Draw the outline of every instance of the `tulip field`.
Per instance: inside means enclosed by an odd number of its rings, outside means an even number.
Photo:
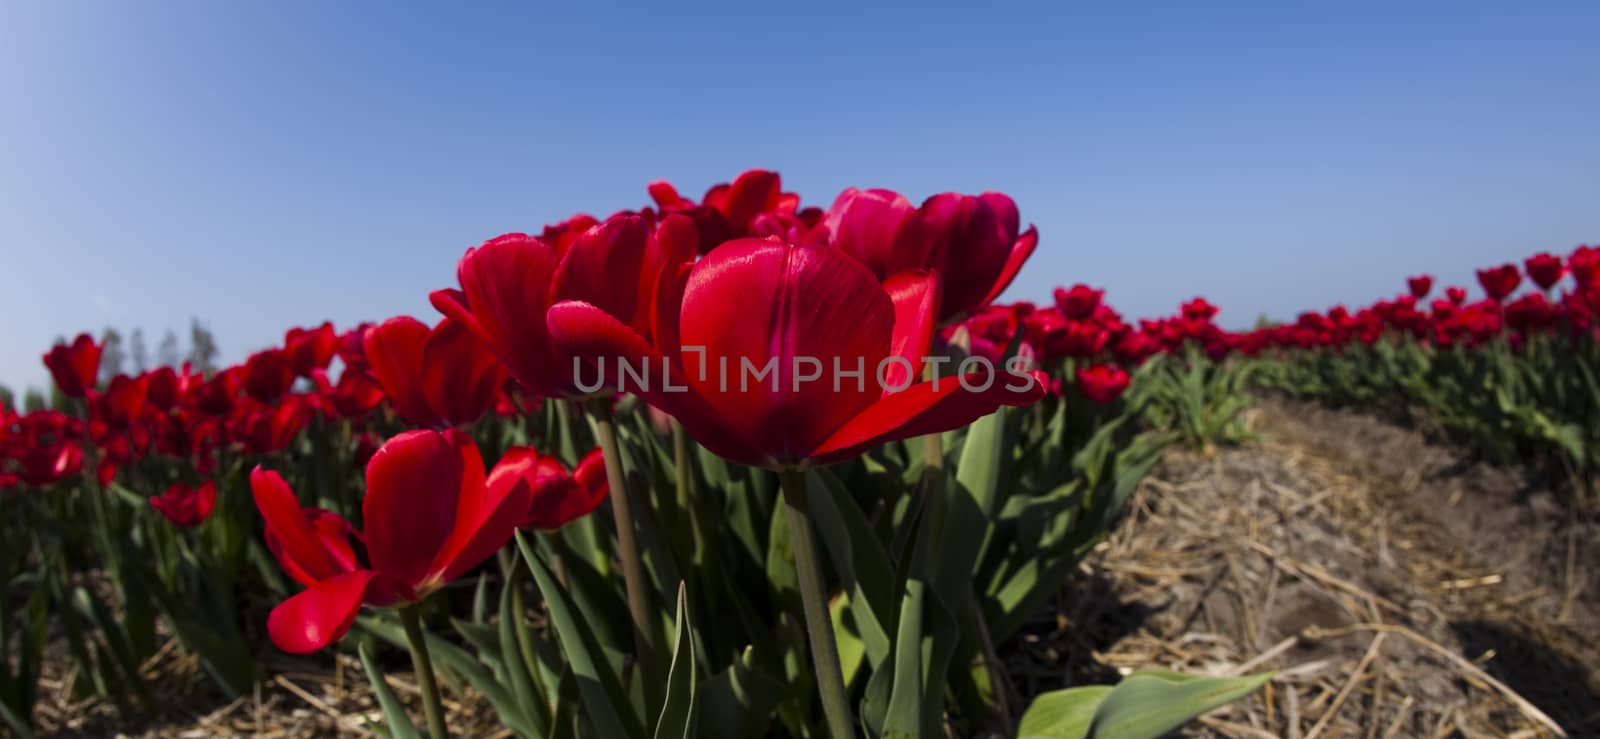
[[[1035,303],[999,301],[1036,249],[1054,249],[1003,193],[937,194],[918,204],[890,190],[850,188],[818,206],[784,189],[777,173],[752,169],[692,200],[664,181],[648,185],[649,204],[601,218],[580,214],[534,233],[506,233],[466,250],[429,298],[438,315],[298,327],[233,367],[162,366],[135,375],[102,373],[102,343],[89,333],[46,349],[55,401],[26,410],[0,405],[1,725],[14,736],[823,737],[1447,736],[1551,736],[1600,731],[1593,646],[1572,634],[1600,626],[1591,568],[1600,438],[1600,247],[1483,269],[1472,289],[1396,274],[1397,297],[1230,332],[1207,299],[1174,295],[1174,315],[1144,320],[1121,316],[1098,288],[1072,283]],[[1498,667],[1531,642],[1572,669],[1543,671],[1561,690],[1543,693]],[[1504,618],[1528,627],[1515,638],[1442,626]],[[1538,541],[1508,565],[1492,553]],[[1444,471],[1443,454],[1474,472]]]

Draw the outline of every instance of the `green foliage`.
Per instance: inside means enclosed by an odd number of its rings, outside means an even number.
[[[1152,427],[1172,431],[1186,444],[1196,449],[1235,444],[1252,439],[1253,435],[1244,426],[1242,414],[1255,403],[1248,389],[1258,369],[1255,364],[1231,360],[1213,361],[1192,344],[1182,355],[1158,355],[1139,368],[1139,376],[1129,392],[1129,402],[1143,408],[1144,421]]]
[[[1571,340],[1556,334],[1537,334],[1515,348],[1503,340],[1477,347],[1438,347],[1401,335],[1386,336],[1371,345],[1352,344],[1337,348],[1302,351],[1257,360],[1255,381],[1264,387],[1337,406],[1370,409],[1408,423],[1436,429],[1498,463],[1525,462],[1554,465],[1590,480],[1600,465],[1600,348],[1593,342]]]

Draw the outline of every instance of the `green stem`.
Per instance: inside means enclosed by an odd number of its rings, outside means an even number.
[[[820,571],[820,561],[816,547],[815,536],[808,509],[804,472],[789,470],[780,473],[781,486],[814,665],[825,716],[833,739],[847,739],[854,736],[853,721],[844,684],[838,651]]]
[[[689,459],[690,453],[689,441],[685,431],[677,420],[673,419],[671,424],[674,448],[674,465],[676,488],[676,497],[675,501],[680,512],[687,517],[690,505],[692,472]]]
[[[423,632],[420,625],[419,604],[415,604],[398,609],[410,649],[414,669],[423,699],[426,721],[432,739],[444,739],[449,736],[443,717],[440,695]]]
[[[630,614],[632,619],[638,659],[648,669],[655,664],[654,631],[652,627],[643,566],[614,424],[608,397],[591,401],[589,408],[595,425],[596,435],[601,448],[617,527],[618,543]]]

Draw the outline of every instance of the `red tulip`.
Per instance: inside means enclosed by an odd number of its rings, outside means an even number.
[[[555,530],[594,511],[607,497],[609,490],[600,449],[594,449],[582,459],[576,469],[570,472],[553,456],[541,455],[531,447],[511,447],[490,473],[486,482],[492,494],[502,494],[513,485],[526,484],[530,492],[530,506],[520,524],[521,529]]]
[[[19,464],[18,475],[25,482],[36,487],[52,484],[76,475],[83,469],[83,453],[80,444],[70,440],[59,440],[46,445],[31,443],[24,445],[15,458]]]
[[[339,338],[330,322],[325,322],[314,329],[292,328],[286,333],[284,350],[294,373],[302,377],[310,377],[313,370],[326,369],[329,365],[339,346]]]
[[[1528,258],[1525,262],[1526,271],[1530,279],[1542,290],[1548,290],[1558,283],[1565,274],[1566,267],[1561,258],[1548,253],[1540,253]]]
[[[245,392],[252,397],[265,403],[271,403],[289,391],[295,379],[295,374],[285,353],[278,349],[268,349],[251,355],[244,364],[242,381]]]
[[[101,349],[89,334],[85,333],[77,336],[70,345],[57,344],[42,358],[57,385],[66,396],[80,398],[95,387],[100,361]]]
[[[1126,390],[1130,380],[1129,374],[1121,368],[1113,365],[1096,365],[1078,369],[1076,374],[1079,386],[1084,395],[1093,402],[1104,405],[1113,402]]]
[[[1458,306],[1462,305],[1465,301],[1467,296],[1467,290],[1458,286],[1447,287],[1445,292],[1448,300]]]
[[[1194,321],[1209,321],[1219,312],[1218,308],[1202,297],[1197,297],[1181,306],[1181,311],[1184,318]]]
[[[278,474],[257,467],[251,477],[256,504],[266,522],[268,546],[288,574],[308,588],[278,605],[269,616],[268,631],[275,645],[290,653],[309,653],[337,640],[347,632],[362,603],[379,607],[418,601],[478,565],[505,544],[529,508],[529,487],[521,484],[490,490],[478,450],[466,434],[452,431],[407,431],[384,444],[367,464],[367,492],[363,503],[364,537],[335,513],[300,507],[293,492]]]
[[[1584,289],[1600,284],[1600,246],[1579,245],[1573,252],[1568,259],[1569,266],[1580,289]]]
[[[731,184],[725,183],[711,186],[699,204],[680,195],[674,186],[663,180],[650,183],[647,189],[663,214],[680,214],[692,221],[696,227],[698,253],[706,253],[724,241],[756,233],[757,221],[765,214],[793,214],[797,211],[798,197],[781,191],[781,177],[775,172],[753,169],[741,173]]]
[[[1083,284],[1076,284],[1070,289],[1056,288],[1054,292],[1055,303],[1058,310],[1065,316],[1072,319],[1086,319],[1092,316],[1101,305],[1105,290],[1095,290]]]
[[[372,374],[400,415],[413,425],[424,427],[468,425],[475,422],[494,405],[504,375],[500,366],[485,344],[459,323],[448,318],[443,319],[431,330],[424,324],[410,317],[395,317],[369,329],[364,341],[364,352]]]
[[[177,404],[183,393],[184,383],[172,367],[159,367],[146,373],[146,400],[150,405],[163,412],[169,411]]]
[[[125,430],[134,419],[141,415],[146,404],[149,382],[147,376],[143,375],[136,379],[119,374],[109,382],[105,392],[94,401],[98,419],[114,429]]]
[[[174,525],[184,528],[197,526],[208,518],[213,510],[216,496],[216,487],[213,481],[208,480],[197,487],[182,482],[174,483],[161,495],[150,499],[151,505]]]
[[[824,219],[836,246],[857,258],[883,280],[906,269],[931,269],[941,281],[941,303],[937,312],[940,323],[956,320],[988,305],[1009,285],[1037,244],[1037,231],[1032,227],[1019,235],[1020,219],[1014,200],[1001,193],[987,192],[977,197],[946,192],[929,198],[913,211],[905,198],[889,190],[858,190],[852,187],[840,194]]]
[[[1486,294],[1495,301],[1500,301],[1514,292],[1521,281],[1521,274],[1516,266],[1510,263],[1495,267],[1477,271],[1477,277]]]
[[[1408,287],[1412,296],[1419,299],[1426,297],[1431,291],[1433,284],[1433,277],[1425,274],[1407,278]]]
[[[582,358],[611,388],[624,383],[616,362],[660,371],[642,387],[627,387],[678,420],[692,437],[728,460],[781,470],[845,460],[879,443],[959,427],[1004,405],[1025,405],[1043,395],[1042,383],[1027,373],[975,372],[937,382],[913,383],[932,337],[938,282],[925,272],[901,273],[882,285],[868,269],[838,250],[798,247],[772,240],[746,239],[726,243],[693,266],[680,298],[663,295],[652,343],[604,309],[577,301],[562,302],[549,311],[550,334],[569,352]]]
[[[359,372],[366,372],[368,368],[367,362],[364,354],[363,343],[366,332],[373,325],[369,322],[364,322],[338,336],[336,354],[344,364],[346,370],[353,370]]]
[[[677,265],[693,258],[693,245],[686,221],[672,221],[684,230],[664,224],[653,234],[639,216],[621,215],[589,229],[562,254],[540,240],[521,234],[507,234],[468,251],[457,264],[461,290],[437,290],[431,297],[435,307],[485,341],[512,376],[531,392],[550,396],[581,397],[575,381],[571,357],[552,343],[546,325],[546,311],[558,300],[579,300],[594,306],[643,334],[652,323],[653,291],[659,274],[677,275]]]

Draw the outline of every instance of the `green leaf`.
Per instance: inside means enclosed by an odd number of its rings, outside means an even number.
[[[421,733],[406,713],[403,705],[398,699],[384,679],[383,675],[372,659],[368,645],[363,643],[358,648],[359,656],[380,705],[389,735],[395,739],[422,739]]]
[[[655,727],[654,739],[666,739],[670,737],[693,737],[695,733],[695,693],[698,679],[693,632],[689,625],[686,586],[680,581],[678,596],[673,657],[668,675],[664,705]]]
[[[524,707],[530,729],[534,736],[542,736],[549,732],[549,701],[537,687],[520,645],[516,631],[524,614],[519,606],[521,601],[517,591],[520,569],[512,567],[502,590],[499,612],[498,635],[500,650],[499,657],[517,700]]]
[[[1272,673],[1230,678],[1183,675],[1178,673],[1151,670],[1134,673],[1113,688],[1094,686],[1068,689],[1039,696],[1023,715],[1018,732],[1019,739],[1156,739],[1204,713],[1250,694],[1272,677]]]
[[[463,679],[484,696],[494,708],[502,723],[521,736],[532,736],[529,723],[515,697],[497,680],[489,670],[466,650],[443,638],[424,631],[425,643],[436,667],[443,667]],[[400,625],[370,616],[362,616],[356,621],[364,630],[401,648],[410,648]]]
[[[785,685],[754,666],[753,649],[746,647],[727,669],[711,678],[699,691],[698,717],[705,725],[716,727],[718,737],[726,739],[750,739],[765,736],[773,721],[772,713],[784,694]]]
[[[617,677],[590,631],[585,628],[572,602],[543,564],[524,532],[518,531],[516,536],[523,558],[532,572],[546,604],[564,654],[576,677],[587,715],[601,735],[609,737],[643,737],[644,729],[637,715],[633,712]]]

